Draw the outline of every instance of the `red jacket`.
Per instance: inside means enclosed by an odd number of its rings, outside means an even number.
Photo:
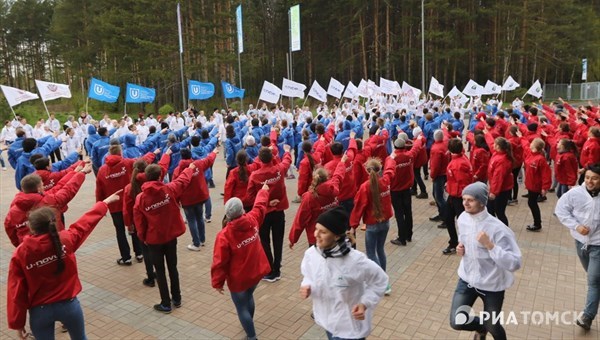
[[[396,149],[393,151],[395,154],[395,174],[391,182],[391,186],[390,190],[393,192],[401,191],[410,189],[412,187],[414,180],[414,159],[423,149],[423,139],[417,139],[411,149]]]
[[[370,225],[389,220],[393,215],[391,200],[390,184],[395,172],[395,160],[389,157],[388,158],[385,163],[384,172],[382,177],[380,177],[378,181],[380,193],[380,200],[383,212],[383,220],[379,221],[375,218],[369,180],[361,185],[355,197],[355,204],[350,217],[350,227],[357,228],[362,218],[365,224]]]
[[[356,142],[352,137],[349,141],[349,146],[346,152],[347,158],[344,178],[343,178],[342,182],[343,184],[340,189],[338,196],[338,200],[341,201],[349,200],[353,199],[356,192],[356,184],[354,176],[353,165],[356,152],[357,148]],[[337,166],[341,161],[342,155],[334,156],[333,160],[327,163],[325,167],[329,174],[333,174],[336,170]]]
[[[548,136],[548,138],[547,138],[550,148],[550,158],[551,160],[555,160],[557,156],[558,150],[557,152],[558,143],[559,143],[561,139],[571,139],[571,138],[568,133],[559,132],[559,133],[553,136]]]
[[[512,162],[504,152],[496,152],[492,154],[488,167],[489,192],[497,197],[502,192],[513,189],[514,181],[512,172],[513,166]]]
[[[526,156],[524,164],[525,170],[525,186],[528,191],[540,193],[543,190],[547,191],[551,187],[552,181],[551,174],[551,170],[543,153],[533,153],[529,151]]]
[[[440,176],[446,175],[446,169],[448,164],[450,160],[450,156],[448,150],[448,141],[435,141],[431,148],[430,153],[430,175],[433,180]]]
[[[303,158],[300,162],[298,169],[298,187],[297,192],[298,196],[302,196],[308,189],[312,180],[312,175],[315,167],[311,168],[309,160],[305,153]],[[315,165],[316,166],[321,164],[321,160],[320,156],[316,153],[312,153],[311,155],[313,158]]]
[[[474,181],[480,181],[487,182],[488,178],[488,166],[490,161],[491,155],[487,149],[481,148],[474,146],[472,151],[470,155],[471,157],[470,163],[472,167]]]
[[[133,211],[134,221],[139,239],[147,244],[164,244],[171,241],[181,235],[185,233],[186,229],[179,207],[178,200],[191,180],[194,170],[190,169],[185,169],[177,179],[165,185],[162,181],[148,181],[142,185],[142,193],[137,196]]]
[[[42,180],[45,192],[51,189],[65,176],[76,168],[81,162],[77,162],[68,168],[64,170],[60,171],[54,172],[47,170],[36,170],[36,174],[40,176]]]
[[[422,148],[418,154],[416,156],[414,160],[414,169],[419,169],[426,164],[427,164],[428,159],[427,156],[427,152],[426,148]]]
[[[290,166],[292,161],[290,153],[286,151],[281,162],[277,164],[261,164],[260,168],[252,172],[249,178],[245,200],[243,202],[245,207],[249,207],[253,206],[257,194],[261,187],[266,183],[269,187],[269,201],[277,199],[279,202],[276,206],[267,208],[267,213],[275,211],[282,211],[288,209],[289,205],[285,183],[285,176]]]
[[[313,145],[313,149],[317,150],[318,149],[322,151],[321,158],[321,163],[325,164],[333,159],[333,155],[331,151],[330,147],[334,140],[335,131],[335,127],[333,123],[327,128],[326,133],[321,136],[318,136],[317,140]]]
[[[573,137],[573,140],[579,149],[582,150],[583,147],[586,141],[587,141],[588,135],[589,126],[585,124],[580,124],[575,130]]]
[[[124,188],[130,182],[133,165],[137,159],[130,159],[124,158],[120,155],[106,155],[105,164],[100,167],[96,179],[96,189],[95,193],[96,197],[96,201],[102,201],[115,192]],[[123,205],[122,200],[109,204],[109,211],[112,213],[121,212]],[[155,157],[154,153],[148,153],[142,157],[147,161],[148,165],[153,162]]]
[[[316,187],[316,193],[307,191],[303,194],[300,206],[295,216],[289,235],[289,240],[292,245],[297,243],[303,230],[306,229],[306,233],[309,245],[316,244],[314,233],[317,219],[320,214],[329,209],[339,205],[338,197],[340,190],[340,184],[345,176],[348,159],[346,163],[338,162],[335,170],[331,178],[327,181],[320,184]]]
[[[230,222],[217,234],[214,247],[213,260],[211,267],[211,283],[213,288],[223,288],[225,281],[231,292],[242,292],[257,284],[267,274],[271,271],[270,264],[261,245],[259,230],[263,222],[266,212],[269,199],[269,191],[260,189],[257,194],[255,204],[251,211]]]
[[[56,255],[54,245],[49,234],[32,235],[25,238],[20,246],[16,249],[10,262],[7,287],[7,315],[9,329],[20,329],[25,327],[27,310],[33,307],[62,301],[76,297],[82,288],[78,275],[75,253],[102,218],[106,215],[107,205],[102,202],[97,202],[92,209],[81,217],[66,230],[59,231],[59,235],[63,248],[64,269],[59,275],[55,275],[56,265],[49,264],[56,261]]]
[[[522,167],[524,159],[524,155],[523,146],[521,142],[521,138],[517,136],[509,136],[511,137],[507,138],[510,143],[512,148],[512,152],[514,160],[513,165],[513,169]]]
[[[28,213],[33,209],[44,206],[49,206],[57,209],[57,230],[63,230],[64,226],[60,217],[60,210],[70,202],[76,195],[85,179],[85,173],[79,172],[64,178],[68,179],[67,184],[58,189],[48,191],[43,194],[18,192],[15,196],[12,202],[4,222],[5,230],[12,244],[16,247],[23,242],[24,237],[31,234],[28,226]]]
[[[575,186],[577,181],[578,175],[578,165],[576,156],[571,152],[565,152],[557,154],[554,165],[556,181],[561,184],[565,184],[569,186]]]
[[[224,188],[224,205],[231,197],[237,197],[243,201],[245,200],[246,192],[248,185],[248,180],[252,172],[260,167],[261,162],[257,159],[254,163],[246,165],[247,177],[244,182],[240,177],[239,170],[239,166],[230,171],[229,175],[226,180]]]
[[[183,207],[194,205],[209,199],[209,192],[206,179],[204,174],[205,170],[212,166],[216,157],[216,153],[211,152],[206,158],[194,161],[193,159],[181,160],[174,172],[173,177],[175,180],[193,161],[197,168],[194,171],[192,178],[189,184],[181,195],[180,198],[180,202]]]
[[[583,145],[581,150],[580,161],[582,167],[586,167],[589,165],[596,164],[600,163],[600,139],[595,137],[590,137]]]
[[[353,166],[354,176],[357,188],[368,179],[368,175],[364,166],[367,160],[371,157],[371,153],[372,149],[370,147],[363,144],[363,149],[356,152]]]
[[[368,146],[372,149],[372,156],[379,158],[383,163],[388,156],[386,144],[389,138],[389,134],[387,130],[383,129],[380,135],[374,135],[370,136],[366,142]]]
[[[462,197],[462,192],[465,187],[473,182],[473,172],[468,158],[463,154],[452,154],[451,157],[452,158],[447,168],[447,175],[446,190],[451,197]]]

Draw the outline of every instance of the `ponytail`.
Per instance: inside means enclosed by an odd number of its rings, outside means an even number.
[[[328,173],[326,169],[320,167],[320,168],[317,169],[313,171],[313,174],[312,181],[309,187],[308,191],[312,193],[314,196],[318,196],[316,189],[320,184],[328,180]]]
[[[236,161],[238,165],[238,171],[239,177],[242,182],[246,182],[248,181],[247,160],[248,159],[246,151],[242,149],[236,154]]]
[[[379,173],[381,169],[381,162],[377,159],[370,159],[367,163],[367,171],[369,175],[369,187],[371,194],[371,203],[374,214],[374,216],[378,222],[384,221],[384,216],[381,201],[379,183]]]
[[[55,272],[55,276],[61,274],[65,268],[63,257],[64,256],[63,247],[56,225],[56,217],[57,211],[49,207],[43,207],[32,211],[28,214],[29,226],[32,233],[37,235],[40,234],[49,234],[52,241],[57,259],[57,268]]]
[[[60,239],[56,226],[56,221],[54,217],[48,224],[48,231],[50,235],[53,245],[54,245],[55,253],[57,257],[57,268],[54,275],[59,275],[64,271],[65,267],[63,256],[63,246]]]
[[[495,142],[502,151],[506,154],[508,159],[514,164],[515,160],[512,150],[512,146],[508,140],[502,137],[497,137],[499,138],[496,138]]]
[[[141,187],[142,183],[137,177],[139,173],[144,173],[146,166],[147,168],[147,163],[146,161],[142,159],[138,159],[134,164],[130,183],[131,185],[131,194],[130,192],[131,197],[134,201],[139,193],[141,193]]]
[[[311,171],[313,171],[315,167],[316,163],[312,155],[313,154],[307,153],[306,154],[306,155],[309,161]]]

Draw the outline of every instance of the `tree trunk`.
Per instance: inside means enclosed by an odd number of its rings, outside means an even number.
[[[367,57],[366,46],[364,30],[364,22],[362,14],[359,17],[360,32],[361,38],[361,49],[363,73],[363,77],[366,79],[368,78],[367,67]]]

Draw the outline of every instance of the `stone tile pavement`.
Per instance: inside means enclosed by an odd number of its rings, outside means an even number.
[[[210,190],[213,201],[213,222],[207,225],[207,245],[199,252],[190,252],[184,247],[192,241],[189,232],[179,238],[179,267],[184,305],[167,316],[152,310],[152,305],[159,302],[158,288],[143,287],[144,265],[135,263],[130,267],[120,267],[115,262],[119,255],[110,216],[104,218],[77,254],[80,278],[84,289],[79,296],[84,309],[88,338],[94,339],[241,339],[245,336],[227,292],[223,297],[212,289],[210,283],[210,266],[212,259],[212,243],[218,230],[223,213],[222,191],[225,169],[223,158],[219,156],[215,166],[217,189]],[[507,210],[511,225],[517,236],[523,255],[523,268],[517,272],[514,286],[507,291],[503,309],[516,315],[516,322],[505,326],[509,338],[526,339],[600,339],[598,323],[594,323],[591,332],[585,333],[573,323],[573,312],[580,312],[584,304],[586,292],[586,277],[576,255],[574,242],[567,231],[551,214],[557,198],[549,193],[549,200],[541,204],[544,229],[539,233],[529,233],[524,228],[532,220],[525,200]],[[449,326],[449,309],[457,278],[458,256],[443,256],[440,251],[447,245],[448,234],[427,219],[436,211],[426,200],[413,199],[415,230],[413,241],[406,247],[397,247],[387,242],[388,269],[393,289],[391,296],[383,298],[376,311],[372,339],[465,339],[473,337],[471,333],[454,331]],[[306,242],[304,236],[294,250],[289,250],[285,241],[281,282],[260,283],[255,293],[256,305],[255,321],[259,339],[325,339],[324,331],[310,319],[311,300],[301,300],[298,293],[301,277],[299,268]],[[0,237],[0,321],[0,338],[12,339],[16,335],[6,325],[6,285],[8,264],[14,248],[3,231]],[[94,175],[90,174],[79,193],[69,206],[66,216],[67,224],[72,222],[94,203]],[[14,171],[0,172],[0,208],[2,222],[14,193]],[[553,320],[548,324],[535,324],[530,315],[526,321],[521,312],[567,312],[566,325]],[[298,205],[293,203],[285,215],[288,231]],[[292,200],[296,187],[295,180],[287,180],[288,196]],[[364,250],[364,233],[358,232],[358,250]],[[396,222],[392,220],[388,241],[396,235]],[[68,335],[57,332],[57,339],[67,339]],[[483,306],[479,301],[474,308],[479,312]]]

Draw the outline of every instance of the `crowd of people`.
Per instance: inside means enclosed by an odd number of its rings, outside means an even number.
[[[300,297],[313,299],[313,317],[330,338],[365,338],[371,331],[370,321],[378,301],[393,291],[386,272],[385,246],[393,216],[398,232],[389,241],[400,248],[413,241],[412,199],[430,199],[424,180],[431,178],[432,203],[437,213],[429,218],[448,232],[449,242],[442,255],[462,255],[450,318],[451,328],[475,331],[481,339],[489,332],[497,339],[507,338],[501,325],[487,322],[459,325],[453,318],[459,305],[472,305],[477,297],[482,298],[485,311],[501,311],[504,291],[513,284],[513,272],[521,267],[521,254],[506,214],[507,206],[519,204],[519,183],[524,181],[532,221],[526,230],[537,233],[543,229],[539,204],[554,190],[560,199],[555,214],[577,240],[577,252],[588,275],[588,294],[585,311],[577,324],[589,330],[600,300],[600,114],[598,105],[573,107],[564,101],[526,105],[517,98],[507,109],[494,97],[484,103],[477,97],[465,106],[453,97],[449,103],[430,98],[414,99],[379,95],[362,104],[356,100],[317,107],[315,114],[306,107],[263,106],[242,111],[214,109],[210,116],[193,108],[162,117],[151,114],[112,120],[107,114],[97,120],[85,111],[61,124],[52,114],[31,127],[22,116],[6,122],[0,137],[15,173],[16,194],[5,220],[5,230],[16,250],[11,261],[8,282],[8,324],[24,338],[27,309],[30,314],[30,326],[35,337],[49,337],[55,321],[60,321],[73,338],[85,338],[85,328],[77,294],[81,291],[74,254],[107,211],[112,217],[119,253],[116,264],[129,267],[134,261],[146,263],[146,275],[141,284],[150,287],[158,285],[161,301],[152,308],[166,314],[183,305],[177,266],[177,239],[189,229],[191,242],[186,249],[199,252],[206,243],[206,223],[212,223],[213,188],[223,196],[225,212],[214,246],[211,285],[222,295],[226,283],[247,338],[255,340],[253,292],[260,281],[280,281],[287,211],[290,207],[285,180],[298,179],[293,203],[300,205],[288,233],[289,249],[293,249],[305,231],[309,247],[302,260]],[[66,230],[65,211],[90,172],[96,175],[95,200],[99,203]],[[225,185],[216,187],[211,169],[221,147],[227,170]],[[357,228],[365,230],[365,255],[354,249]]]

